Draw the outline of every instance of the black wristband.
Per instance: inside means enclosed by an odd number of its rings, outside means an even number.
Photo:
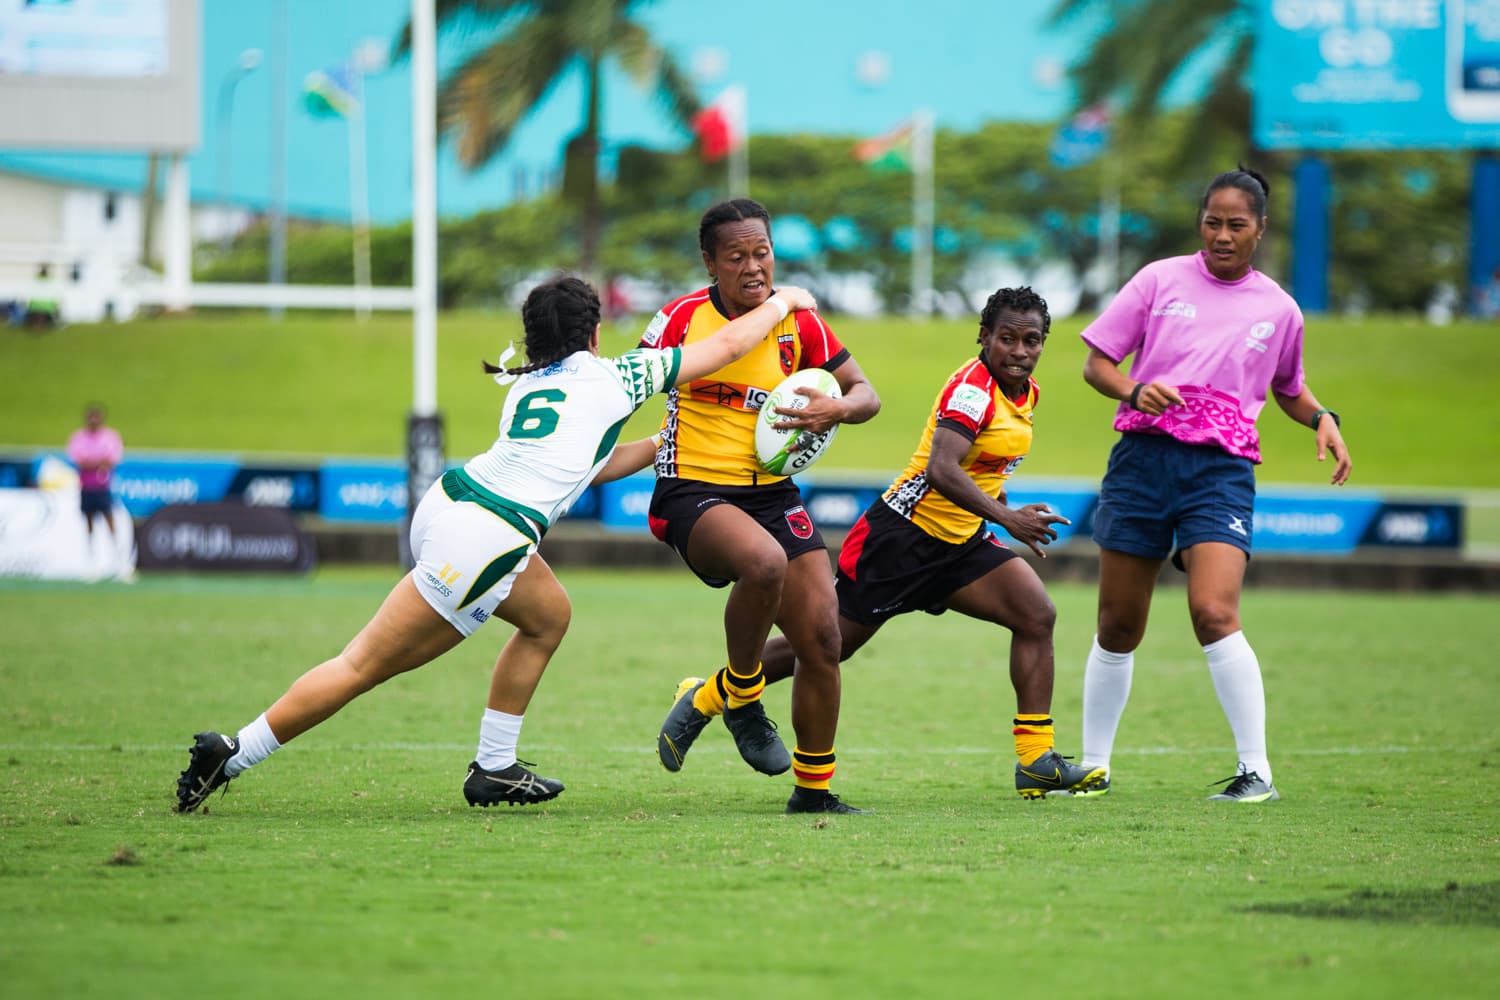
[[[1131,409],[1138,410],[1138,398],[1144,386],[1144,382],[1138,382],[1132,391],[1129,398],[1129,405]]]
[[[1341,427],[1341,421],[1339,415],[1334,411],[1325,408],[1317,411],[1312,417],[1310,421],[1310,426],[1316,431],[1318,428],[1322,417],[1325,415],[1331,416],[1335,423],[1335,427]]]

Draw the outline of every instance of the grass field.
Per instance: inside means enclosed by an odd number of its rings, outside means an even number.
[[[710,667],[718,652],[721,599],[682,572],[564,572],[575,606],[574,626],[530,709],[521,754],[569,788],[545,808],[469,810],[461,795],[493,655],[507,631],[494,623],[444,659],[366,696],[235,783],[201,815],[173,814],[172,786],[195,728],[236,729],[361,626],[391,582],[395,570],[333,570],[303,580],[150,578],[132,587],[1,582],[0,982],[12,997],[310,996],[725,997],[961,997],[1043,992],[1052,997],[1489,997],[1500,974],[1500,748],[1494,724],[1500,627],[1491,598],[1255,591],[1245,596],[1246,626],[1265,668],[1279,803],[1262,808],[1204,803],[1208,783],[1231,773],[1235,756],[1177,588],[1162,590],[1120,734],[1112,794],[1102,800],[1023,802],[1013,792],[1005,634],[958,617],[898,619],[846,671],[837,789],[875,816],[818,819],[780,814],[791,781],[756,776],[740,763],[722,726],[708,730],[679,775],[657,766],[652,739],[678,677]],[[1093,590],[1059,585],[1057,718],[1063,752],[1077,752],[1081,665],[1091,633]],[[767,692],[772,717],[788,720],[785,686]]]
[[[206,314],[124,324],[72,327],[48,336],[0,336],[0,446],[60,447],[79,422],[85,401],[103,400],[132,450],[173,449],[261,454],[401,456],[405,449],[405,418],[412,401],[411,325],[407,316],[377,316],[364,325],[344,315],[291,315],[277,324],[258,314]],[[1471,322],[1436,328],[1411,318],[1375,317],[1362,319],[1311,318],[1305,352],[1311,383],[1322,401],[1340,412],[1357,468],[1350,488],[1412,487],[1472,490],[1500,490],[1500,410],[1494,391],[1500,364],[1500,327]],[[870,423],[843,430],[819,474],[861,469],[882,479],[905,465],[942,381],[975,350],[976,322],[835,319],[833,324],[883,396],[883,411]],[[1082,383],[1081,317],[1058,322],[1036,375],[1043,389],[1035,445],[1022,476],[1098,478],[1115,435],[1110,426],[1113,406]],[[513,315],[444,314],[439,327],[438,397],[447,422],[449,456],[462,459],[489,447],[504,395],[479,369],[480,358],[492,358],[521,331]],[[1311,432],[1288,421],[1272,404],[1261,424],[1266,460],[1259,474],[1261,483],[1326,485],[1330,469],[1315,462]],[[634,346],[640,325],[608,329],[602,347],[613,354]],[[648,434],[660,420],[663,405],[652,401],[636,416],[628,433]]]

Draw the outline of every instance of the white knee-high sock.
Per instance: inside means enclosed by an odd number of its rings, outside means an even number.
[[[487,708],[482,719],[478,747],[475,760],[481,768],[490,771],[501,770],[510,766],[516,762],[516,751],[524,716],[510,714]]]
[[[1246,771],[1254,771],[1269,784],[1273,778],[1267,756],[1265,696],[1261,671],[1256,655],[1241,630],[1203,647],[1218,698],[1231,728],[1236,745],[1239,761]]]
[[[263,712],[258,718],[241,729],[237,735],[239,750],[225,765],[225,775],[233,777],[255,765],[275,752],[281,745],[270,728]]]
[[[1105,650],[1095,636],[1087,662],[1084,681],[1082,727],[1082,766],[1109,768],[1113,745],[1118,725],[1129,696],[1133,671],[1133,652],[1117,653]]]

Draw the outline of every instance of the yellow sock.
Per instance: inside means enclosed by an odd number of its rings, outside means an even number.
[[[729,708],[736,709],[759,699],[765,686],[765,682],[761,664],[758,661],[751,675],[739,675],[731,665],[720,671],[716,678],[722,683],[722,690]]]
[[[1018,714],[1014,717],[1014,734],[1016,752],[1022,766],[1028,766],[1054,746],[1054,732],[1053,721],[1049,714]]]
[[[804,751],[798,746],[793,753],[793,771],[796,786],[811,789],[828,790],[835,769],[835,754],[832,748],[825,752],[815,753]]]
[[[726,704],[726,697],[721,676],[726,671],[721,669],[699,688],[693,699],[693,705],[701,713],[711,718],[722,714]]]

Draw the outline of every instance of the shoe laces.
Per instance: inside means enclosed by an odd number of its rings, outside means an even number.
[[[1228,778],[1212,783],[1210,787],[1221,785],[1227,785],[1224,794],[1231,795],[1237,795],[1247,790],[1251,784],[1259,780],[1258,772],[1245,770],[1242,765],[1239,772]]]
[[[779,740],[777,723],[767,715],[763,709],[749,717],[759,724],[748,726],[745,730],[746,735],[756,747],[766,747]],[[759,702],[750,703],[758,706]]]

